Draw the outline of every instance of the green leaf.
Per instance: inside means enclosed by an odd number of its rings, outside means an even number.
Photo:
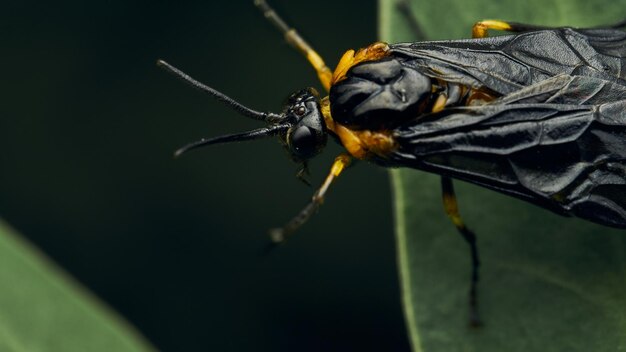
[[[135,330],[105,307],[34,248],[16,235],[14,231],[0,220],[0,351],[7,352],[79,352],[104,352],[149,351],[154,350]]]
[[[479,287],[479,309],[485,325],[479,329],[468,328],[468,291],[470,275],[470,258],[467,246],[443,213],[438,176],[402,168],[391,172],[394,197],[399,264],[404,306],[413,351],[626,351],[626,232],[597,225],[574,218],[565,218],[515,199],[460,182],[455,182],[461,212],[466,222],[477,234],[482,263]],[[553,1],[486,1],[413,1],[413,9],[427,36],[432,39],[466,38],[470,36],[472,24],[478,20],[491,18],[546,25],[593,26],[618,22],[625,15],[626,1],[575,0]],[[380,26],[381,40],[389,42],[410,41],[412,37],[405,20],[395,9],[396,0],[380,0]]]

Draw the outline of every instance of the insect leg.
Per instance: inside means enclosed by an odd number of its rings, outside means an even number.
[[[316,71],[319,79],[324,88],[329,91],[331,83],[332,72],[321,57],[299,34],[296,30],[288,25],[265,0],[254,0],[254,3],[263,14],[265,18],[273,24],[283,35],[288,44],[289,44],[303,55],[306,57],[306,58]]]
[[[488,36],[488,29],[497,30],[513,32],[522,32],[545,29],[549,29],[553,27],[526,24],[513,22],[509,22],[498,20],[485,20],[477,22],[473,25],[472,30],[472,38],[484,38]]]
[[[294,232],[310,218],[323,202],[327,191],[332,183],[351,162],[352,157],[347,154],[340,154],[332,164],[330,172],[321,186],[314,194],[311,201],[293,218],[284,226],[281,228],[270,229],[270,236],[272,240],[275,244],[282,243]]]
[[[483,20],[473,25],[472,32],[473,38],[483,38],[488,36],[488,30],[490,29],[507,31],[512,32],[524,32],[538,30],[554,29],[558,27],[543,26],[513,22],[509,22],[497,20]],[[602,29],[606,28],[619,29],[626,27],[626,19],[609,26],[604,25],[599,27],[591,27],[593,28]]]
[[[462,220],[459,212],[456,197],[451,179],[447,177],[441,177],[442,193],[445,212],[452,221],[461,235],[470,247],[472,265],[470,291],[469,292],[470,316],[470,326],[480,326],[481,324],[478,313],[477,304],[477,285],[479,278],[479,268],[480,264],[475,234],[470,230],[466,226]]]
[[[475,23],[472,29],[472,38],[483,38],[488,36],[488,29],[515,32],[523,32],[527,31],[552,28],[550,27],[525,24],[513,22],[509,22],[498,20],[485,20]],[[396,0],[396,8],[407,20],[416,40],[426,40],[426,36],[417,19],[410,7],[410,0]],[[626,22],[626,20],[615,25],[615,28],[622,28]]]

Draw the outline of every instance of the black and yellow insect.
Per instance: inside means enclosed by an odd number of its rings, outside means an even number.
[[[472,321],[476,324],[476,289],[479,262],[475,236],[460,218],[451,178],[463,180],[522,199],[566,216],[574,216],[612,227],[626,228],[626,33],[617,29],[625,24],[593,29],[549,28],[492,20],[478,22],[473,28],[474,39],[390,44],[378,42],[357,51],[350,50],[345,53],[334,71],[330,70],[318,54],[262,0],[255,0],[256,4],[267,18],[282,32],[289,43],[304,55],[314,68],[328,95],[322,96],[310,87],[292,94],[281,113],[264,113],[252,110],[192,78],[161,60],[159,64],[185,81],[224,102],[242,114],[266,122],[269,126],[248,132],[201,140],[181,148],[175,155],[206,145],[278,136],[293,158],[306,171],[306,161],[320,153],[330,136],[347,150],[336,158],[326,179],[305,208],[282,228],[271,230],[273,242],[282,242],[311,216],[322,202],[331,184],[350,164],[353,159],[367,160],[385,167],[410,167],[441,175],[444,209],[471,248],[472,266],[472,284],[470,290]],[[488,29],[509,31],[517,34],[487,38]]]

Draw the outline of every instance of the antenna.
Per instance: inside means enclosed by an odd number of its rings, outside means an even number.
[[[157,65],[193,87],[207,93],[243,115],[254,119],[272,123],[276,123],[285,119],[284,115],[280,114],[261,112],[253,110],[245,106],[224,94],[196,80],[180,70],[166,62],[162,60],[158,60]]]

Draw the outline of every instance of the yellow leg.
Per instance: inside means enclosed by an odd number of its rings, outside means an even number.
[[[340,154],[335,160],[328,175],[323,183],[313,196],[311,202],[304,207],[298,214],[283,227],[270,230],[270,235],[273,242],[277,244],[283,242],[294,232],[310,218],[323,202],[326,194],[331,184],[342,172],[351,163],[352,157],[347,154]]]
[[[485,20],[478,22],[473,26],[472,31],[472,38],[483,38],[488,36],[488,30],[490,29],[497,30],[510,31],[512,28],[510,24],[506,22],[497,20]]]
[[[483,38],[488,36],[488,29],[497,30],[507,31],[514,32],[525,32],[529,31],[549,29],[554,27],[533,25],[514,22],[508,22],[497,20],[483,20],[473,25],[472,32],[472,38]]]
[[[478,271],[480,264],[476,241],[476,237],[474,233],[466,227],[459,213],[457,201],[453,186],[452,180],[447,177],[441,177],[443,201],[445,212],[452,221],[459,232],[470,247],[471,255],[471,283],[469,293],[470,325],[475,327],[481,325],[480,319],[478,313],[477,284],[479,279],[479,275]]]
[[[318,53],[298,34],[296,30],[287,25],[286,23],[265,0],[255,0],[254,2],[263,14],[265,18],[269,20],[283,35],[288,44],[289,44],[303,55],[314,68],[322,85],[326,91],[329,91],[332,77],[332,72]]]

